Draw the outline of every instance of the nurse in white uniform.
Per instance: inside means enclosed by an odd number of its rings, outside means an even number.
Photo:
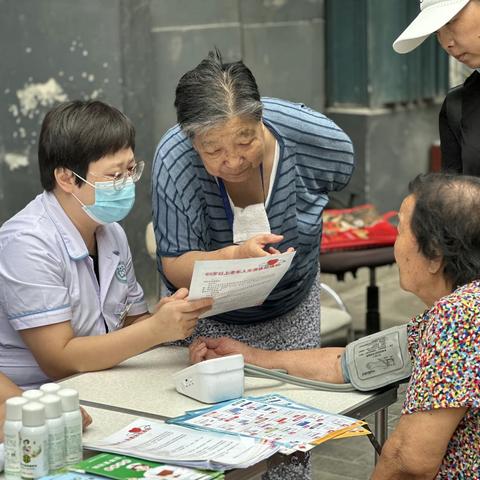
[[[0,370],[20,387],[33,387],[52,379],[58,379],[75,373],[109,368],[130,357],[161,343],[185,338],[192,333],[199,315],[210,307],[211,300],[188,302],[186,289],[179,290],[171,297],[160,301],[152,316],[148,312],[142,289],[136,280],[126,235],[118,222],[129,213],[135,198],[135,183],[141,176],[144,164],[134,159],[135,131],[128,118],[116,109],[98,101],[75,101],[59,105],[47,114],[43,122],[39,142],[39,163],[43,192],[0,228]]]

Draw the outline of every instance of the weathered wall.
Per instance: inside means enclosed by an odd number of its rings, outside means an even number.
[[[53,0],[48,2],[23,0],[12,1],[0,0],[0,43],[2,47],[2,67],[0,71],[0,136],[0,223],[21,207],[39,190],[38,173],[36,161],[36,147],[40,124],[46,111],[58,102],[71,98],[105,98],[107,91],[109,102],[122,105],[122,84],[121,60],[118,51],[120,21],[118,5],[114,2],[103,2],[101,9],[96,1],[72,2]],[[101,29],[97,23],[99,14],[109,20],[109,25]]]
[[[199,63],[213,46],[218,46],[222,51],[226,60],[230,61],[242,58],[253,71],[263,95],[281,97],[305,102],[315,108],[324,109],[324,35],[323,0],[204,0],[197,2],[190,0],[151,0],[153,49],[155,53],[154,110],[154,126],[159,138],[161,133],[171,126],[175,118],[173,104],[175,86],[182,74]]]
[[[328,115],[339,123],[351,137],[354,145],[357,167],[348,190],[338,195],[338,199],[346,204],[353,198],[354,203],[372,202],[383,212],[393,209],[397,211],[408,190],[408,182],[418,174],[428,171],[429,167],[431,145],[438,141],[438,115],[440,103],[426,104],[375,110],[367,109],[331,110]]]
[[[325,109],[325,0],[81,0],[0,0],[0,44],[2,48],[2,66],[0,73],[0,224],[24,206],[40,189],[37,170],[36,145],[40,123],[46,111],[59,101],[78,98],[98,98],[114,104],[131,117],[137,128],[137,155],[148,163],[137,192],[138,198],[132,214],[123,222],[134,253],[137,275],[150,297],[157,289],[154,264],[146,253],[144,236],[145,228],[151,217],[150,192],[150,166],[155,147],[162,134],[175,122],[173,103],[175,86],[181,74],[193,67],[215,46],[219,46],[227,60],[244,59],[254,72],[262,94],[303,102],[320,111]],[[409,107],[400,107],[377,110],[369,108],[335,109],[328,114],[352,137],[356,151],[357,167],[351,185],[335,198],[344,204],[372,201],[383,210],[397,208],[406,191],[407,182],[417,173],[427,170],[429,147],[437,137],[437,105],[413,104]]]
[[[324,0],[0,0],[0,44],[2,48],[2,67],[0,71],[0,210],[0,224],[24,206],[40,190],[36,154],[36,141],[43,115],[58,101],[80,98],[99,98],[115,105],[131,117],[137,128],[137,155],[147,161],[147,169],[137,191],[137,201],[133,211],[124,223],[134,256],[137,274],[149,297],[156,291],[155,269],[145,250],[144,232],[151,215],[150,194],[150,166],[154,149],[161,136],[175,121],[173,99],[175,86],[181,74],[193,67],[215,46],[219,47],[227,60],[244,59],[256,76],[262,94],[302,101],[319,110],[324,108]]]

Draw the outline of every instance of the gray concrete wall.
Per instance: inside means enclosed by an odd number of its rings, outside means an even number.
[[[355,148],[357,167],[348,190],[335,197],[344,203],[351,200],[352,195],[355,204],[372,202],[383,212],[393,209],[397,210],[408,191],[408,182],[418,174],[429,171],[430,146],[438,140],[438,115],[440,104],[428,104],[377,110],[358,109],[340,110],[332,110],[328,113],[351,137]]]
[[[27,203],[30,198],[40,190],[36,157],[37,137],[42,119],[48,109],[60,101],[70,98],[108,98],[111,103],[122,106],[122,74],[121,57],[118,53],[118,43],[120,36],[120,14],[117,2],[104,2],[100,9],[95,1],[78,2],[58,0],[42,1],[20,0],[0,0],[0,41],[2,53],[2,65],[0,75],[0,223]],[[107,27],[99,29],[98,22],[99,15],[110,19]]]
[[[0,0],[0,43],[2,47],[2,67],[0,71],[0,198],[0,224],[22,208],[41,190],[37,164],[37,138],[42,120],[46,112],[60,101],[71,99],[100,99],[112,104],[124,111],[137,126],[137,156],[150,164],[154,149],[152,98],[152,57],[150,34],[150,2],[146,0],[81,0]],[[135,207],[130,217],[124,222],[132,249],[135,253],[135,266],[147,290],[155,288],[156,274],[145,249],[144,230],[151,217],[149,166],[147,172],[139,185]]]
[[[0,44],[2,48],[2,67],[0,71],[0,211],[0,224],[27,204],[41,189],[38,178],[36,142],[43,115],[60,100],[82,98],[100,98],[120,108],[132,119],[137,128],[137,155],[148,163],[146,171],[137,191],[137,201],[133,211],[124,223],[134,256],[137,275],[150,298],[157,288],[155,269],[145,250],[144,232],[151,215],[150,194],[150,165],[155,146],[163,133],[175,122],[173,103],[175,86],[181,74],[193,67],[215,46],[220,47],[227,61],[242,58],[253,70],[263,95],[282,97],[303,102],[319,110],[324,108],[324,0],[0,0]]]
[[[154,60],[154,124],[158,139],[162,133],[174,123],[175,117],[173,103],[175,87],[181,75],[199,63],[213,46],[219,47],[228,62],[242,58],[252,70],[257,80],[261,94],[304,102],[322,111],[325,103],[324,90],[324,0],[151,0],[151,25]]]
[[[137,155],[148,163],[138,190],[138,198],[133,211],[124,223],[134,254],[137,275],[150,297],[157,289],[155,268],[145,249],[144,230],[151,217],[150,192],[150,165],[155,146],[163,133],[175,122],[173,103],[175,86],[181,74],[193,67],[215,46],[220,47],[227,61],[243,58],[255,74],[262,94],[303,102],[322,112],[325,105],[324,0],[81,0],[0,0],[0,43],[2,47],[2,66],[0,73],[0,224],[23,207],[40,189],[37,170],[36,143],[40,124],[46,111],[62,99],[98,98],[114,104],[131,117],[137,128]],[[330,115],[352,138],[356,150],[357,168],[350,186],[336,198],[345,204],[372,201],[383,210],[397,208],[406,191],[407,182],[417,173],[427,170],[429,146],[437,137],[437,105],[417,106],[407,109],[331,111]]]

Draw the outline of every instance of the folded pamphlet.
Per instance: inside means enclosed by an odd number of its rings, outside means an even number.
[[[272,442],[247,437],[188,428],[150,419],[139,418],[124,428],[104,439],[97,441],[84,443],[84,448],[98,451],[107,452],[136,457],[152,461],[187,467],[220,471],[238,468],[246,468],[262,461],[278,451],[280,447]]]

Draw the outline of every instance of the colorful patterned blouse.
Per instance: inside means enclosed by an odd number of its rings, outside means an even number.
[[[448,445],[446,453],[436,479],[480,479],[480,281],[476,281],[459,288],[451,294],[442,298],[423,314],[416,317],[409,323],[409,348],[412,356],[413,368],[402,413],[407,414],[441,408],[468,407],[467,412],[457,427]]]

